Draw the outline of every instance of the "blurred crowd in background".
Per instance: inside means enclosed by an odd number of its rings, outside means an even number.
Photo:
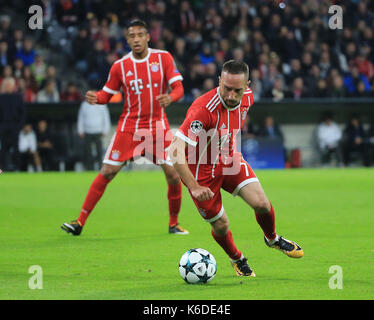
[[[140,18],[148,22],[151,38],[150,47],[171,51],[184,78],[186,102],[216,86],[222,62],[231,58],[244,60],[251,68],[252,89],[255,94],[255,100],[268,97],[278,102],[284,98],[298,99],[308,97],[374,97],[374,2],[367,0],[334,1],[342,6],[344,13],[344,30],[330,30],[328,26],[329,15],[328,9],[332,2],[327,0],[291,0],[283,7],[279,6],[280,1],[262,0],[179,1],[175,0],[39,0],[44,12],[44,29],[38,33],[25,29],[25,22],[17,26],[11,14],[0,16],[0,78],[11,77],[16,78],[18,90],[24,94],[26,101],[50,102],[65,101],[78,101],[82,99],[82,90],[88,88],[99,88],[105,81],[111,64],[130,50],[126,40],[126,26],[133,18]],[[14,0],[12,4],[12,11],[27,13],[27,1]],[[58,71],[50,54],[44,54],[45,49],[55,51],[64,62]],[[64,80],[73,78],[80,84]],[[75,73],[77,77],[68,77]]]
[[[53,103],[68,101],[83,103],[85,90],[98,89],[104,85],[112,63],[130,51],[126,38],[126,25],[136,17],[148,22],[151,47],[170,51],[184,78],[185,97],[183,101],[188,102],[217,86],[222,64],[229,59],[242,59],[251,67],[251,85],[255,101],[268,98],[277,103],[287,98],[297,100],[307,98],[365,98],[374,97],[374,1],[364,0],[339,1],[317,0],[288,0],[285,6],[278,6],[283,1],[265,0],[196,0],[190,1],[160,0],[41,0],[32,2],[43,7],[43,30],[31,30],[27,28],[29,2],[21,0],[6,1],[0,0],[0,94],[20,93],[24,102]],[[20,168],[25,168],[24,163],[33,163],[37,171],[56,169],[61,142],[53,142],[48,134],[48,123],[44,119],[33,127],[25,123],[22,102],[14,100],[10,105],[19,105],[20,112],[0,115],[3,125],[0,133],[3,138],[0,156],[0,164],[4,165],[4,155],[12,145],[17,144],[21,154],[13,162]],[[370,153],[374,132],[373,125],[367,132],[361,128],[359,116],[354,116],[343,132],[336,133],[328,123],[318,131],[319,147],[324,161],[335,156],[338,165],[348,165],[353,155],[361,155],[365,165],[370,164]],[[344,29],[331,31],[328,26],[329,16],[328,9],[332,3],[339,4],[344,11]],[[267,118],[262,128],[254,130],[249,123],[243,132],[251,136],[282,134],[279,128],[267,130],[267,124],[275,122]],[[86,140],[86,150],[90,150],[88,144],[98,145],[101,136],[108,132],[106,122],[100,132],[87,132],[96,136]],[[34,146],[22,156],[23,143],[28,138]],[[332,143],[322,142],[327,133],[338,138]],[[10,129],[12,121],[22,125],[16,130]],[[85,133],[81,131],[78,136],[84,137]],[[93,168],[90,162],[85,167]]]

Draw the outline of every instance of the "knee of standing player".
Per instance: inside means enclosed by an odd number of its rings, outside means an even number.
[[[170,167],[168,171],[167,169],[165,172],[165,176],[168,184],[171,185],[179,184],[180,183],[180,179],[178,174],[176,170],[172,167]]]
[[[102,177],[103,176],[107,179],[112,180],[116,174],[119,170],[119,168],[112,166],[104,165],[101,169],[100,173],[101,173]]]

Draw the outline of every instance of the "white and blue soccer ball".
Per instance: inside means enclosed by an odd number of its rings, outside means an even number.
[[[182,278],[189,284],[206,283],[212,280],[215,275],[217,270],[217,266],[216,261],[213,255],[204,249],[199,248],[195,248],[189,250],[183,254],[180,260],[179,265],[179,272]]]

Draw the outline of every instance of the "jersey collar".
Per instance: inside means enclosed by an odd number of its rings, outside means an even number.
[[[141,63],[147,61],[151,53],[151,52],[150,48],[146,49],[148,50],[147,56],[145,58],[141,59],[137,59],[133,56],[133,52],[131,50],[131,54],[130,56],[132,61],[136,63]]]
[[[217,93],[221,102],[224,107],[225,108],[229,111],[232,111],[237,109],[240,108],[242,100],[240,102],[237,106],[233,108],[229,108],[223,100],[220,95],[219,91],[219,87],[217,87]]]

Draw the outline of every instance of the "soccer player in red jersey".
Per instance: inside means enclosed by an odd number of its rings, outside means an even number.
[[[170,53],[166,51],[149,48],[148,43],[150,39],[146,23],[140,20],[134,20],[128,27],[127,39],[132,51],[114,63],[111,68],[107,81],[103,89],[97,92],[89,90],[86,94],[86,100],[91,104],[107,104],[112,96],[118,93],[122,86],[125,102],[123,112],[120,117],[116,131],[106,152],[100,172],[90,187],[77,220],[61,225],[62,229],[74,235],[79,235],[88,217],[103,194],[108,184],[116,175],[127,161],[132,161],[144,156],[163,169],[168,186],[169,216],[169,233],[176,234],[187,234],[189,233],[178,224],[178,214],[180,210],[182,192],[180,179],[170,160],[166,151],[172,141],[172,135],[164,109],[172,102],[178,100],[183,97],[184,93],[182,82],[183,78],[178,70]],[[166,93],[170,85],[171,93]]]
[[[256,219],[263,231],[265,243],[270,247],[278,249],[290,257],[299,258],[303,256],[303,250],[294,242],[277,235],[275,228],[274,208],[266,196],[258,179],[250,166],[236,150],[236,136],[244,124],[246,115],[253,104],[253,95],[249,85],[249,69],[245,62],[230,60],[224,64],[219,82],[219,86],[196,99],[189,108],[185,120],[176,133],[169,150],[169,154],[174,166],[182,180],[187,187],[196,206],[203,219],[211,224],[213,238],[222,247],[229,257],[237,276],[255,276],[242,252],[236,247],[229,226],[228,218],[222,203],[220,188],[236,196],[239,195],[246,203],[254,209]]]

